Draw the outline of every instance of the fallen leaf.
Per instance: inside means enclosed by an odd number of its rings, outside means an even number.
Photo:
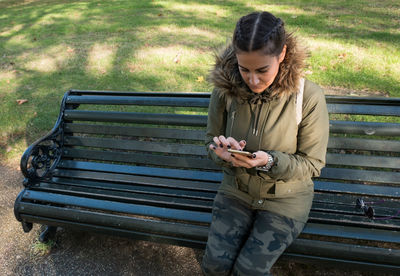
[[[75,51],[73,48],[69,47],[67,48],[67,52],[72,53]]]
[[[197,82],[203,82],[204,81],[204,77],[203,76],[199,76],[197,79]]]
[[[179,63],[180,61],[181,56],[181,52],[179,52],[175,57],[173,61],[175,62],[173,63]]]
[[[10,80],[5,81],[9,84],[10,82]]]
[[[319,66],[319,69],[322,71],[326,71],[327,69],[327,67],[325,66]]]
[[[340,59],[344,59],[342,60],[346,59],[347,54],[345,53],[340,53],[339,55],[338,53],[338,58]]]
[[[160,17],[164,15],[161,13],[157,15]]]
[[[18,106],[19,105],[21,105],[29,101],[26,99],[17,99]]]
[[[6,151],[8,154],[11,150],[12,152],[12,147],[8,146],[6,150]]]

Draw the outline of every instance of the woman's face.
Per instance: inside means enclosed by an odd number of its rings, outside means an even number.
[[[241,52],[236,54],[237,59],[240,73],[243,79],[249,88],[255,93],[261,93],[270,86],[273,82],[279,70],[279,65],[283,60],[285,56],[286,50],[286,44],[279,56],[275,56],[267,55],[263,54],[261,50],[257,51],[249,52]]]

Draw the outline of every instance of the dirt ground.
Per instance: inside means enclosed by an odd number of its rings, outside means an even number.
[[[68,275],[135,275],[139,276],[150,275],[158,276],[163,275],[188,275],[193,276],[202,275],[199,264],[203,254],[203,250],[198,250],[182,247],[135,240],[91,233],[73,231],[68,229],[60,229],[57,233],[54,241],[49,245],[43,246],[37,239],[42,228],[36,224],[30,233],[24,233],[20,224],[15,218],[13,212],[13,206],[15,199],[22,188],[22,175],[19,169],[19,160],[0,163],[0,275],[55,275],[59,276]],[[288,261],[278,261],[273,268],[274,275],[349,275],[354,276],[371,274],[364,272],[299,264]],[[361,91],[352,95],[386,96],[383,93],[375,92]],[[347,94],[343,89],[335,88],[327,88],[327,94]]]

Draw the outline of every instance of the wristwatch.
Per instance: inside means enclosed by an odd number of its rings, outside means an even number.
[[[264,166],[256,167],[256,170],[267,171],[269,171],[272,167],[274,164],[274,159],[272,155],[268,153],[267,152],[268,156],[268,160],[266,164]]]

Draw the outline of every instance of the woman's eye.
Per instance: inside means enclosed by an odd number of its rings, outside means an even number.
[[[267,70],[264,70],[260,71],[257,72],[261,73],[267,73],[269,71]]]

